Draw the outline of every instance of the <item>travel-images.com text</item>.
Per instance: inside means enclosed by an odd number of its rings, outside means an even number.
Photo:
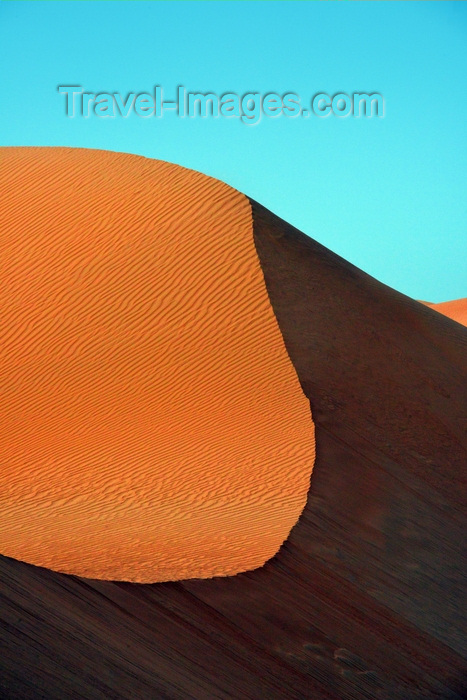
[[[300,97],[295,93],[278,94],[270,92],[263,95],[258,92],[248,92],[242,95],[229,92],[218,95],[213,93],[189,92],[182,86],[177,87],[175,101],[163,100],[164,92],[162,86],[155,86],[152,94],[147,92],[129,93],[124,97],[119,93],[102,92],[96,93],[85,91],[83,87],[78,85],[57,86],[58,91],[64,98],[66,116],[89,118],[93,116],[100,118],[128,117],[134,114],[142,118],[163,117],[165,112],[174,112],[179,118],[220,118],[238,118],[244,123],[250,125],[257,124],[263,115],[267,117],[311,117],[325,118],[332,115],[341,118],[350,117],[362,118],[383,117],[385,109],[384,98],[378,93],[338,93],[331,95],[322,92],[313,95],[306,106],[302,108]]]

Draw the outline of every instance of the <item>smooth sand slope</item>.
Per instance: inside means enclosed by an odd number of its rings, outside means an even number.
[[[254,240],[271,301],[288,351],[313,410],[316,435],[316,460],[305,510],[279,553],[262,568],[236,576],[145,585],[81,579],[0,557],[0,697],[10,700],[141,699],[254,700],[462,700],[467,697],[465,547],[467,438],[466,434],[467,330],[445,316],[384,286],[253,202]],[[284,422],[292,417],[284,410]]]
[[[428,306],[467,327],[467,298],[463,298],[456,300],[448,301],[436,304],[425,302],[427,306]]]
[[[1,495],[0,554],[56,570],[96,578],[149,582],[230,574],[260,566],[277,551],[304,508],[314,457],[314,431],[308,403],[287,352],[268,297],[254,242],[249,199],[219,181],[171,164],[130,155],[80,149],[6,148],[0,150],[0,367],[0,491]]]

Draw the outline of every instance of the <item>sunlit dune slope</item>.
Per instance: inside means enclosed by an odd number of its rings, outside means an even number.
[[[253,238],[251,204],[245,196],[216,180],[178,166],[124,154],[63,148],[0,148],[0,426],[0,554],[79,576],[146,582],[230,574],[260,566],[277,551],[304,508],[314,457],[314,430],[309,407],[286,349],[267,293]]]
[[[436,304],[425,302],[424,303],[428,306],[454,320],[466,326],[467,326],[467,298],[464,298],[456,300],[448,301]]]

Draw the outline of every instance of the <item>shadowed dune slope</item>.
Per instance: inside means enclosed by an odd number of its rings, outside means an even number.
[[[452,319],[465,326],[467,326],[467,298],[444,302],[436,304],[425,302],[427,306],[428,306]]]
[[[38,568],[6,558],[0,559],[0,694],[6,698],[187,699],[400,700],[461,700],[466,697],[465,584],[462,545],[465,533],[466,401],[465,397],[467,332],[457,323],[377,282],[253,202],[254,238],[269,294],[288,350],[313,411],[316,434],[316,460],[305,510],[277,555],[258,570],[231,577],[145,585],[85,580]]]
[[[314,457],[314,438],[309,406],[288,355],[268,297],[253,238],[251,206],[247,198],[225,184],[179,166],[130,155],[80,149],[6,148],[0,152],[0,319],[0,432],[1,553],[36,565],[93,578],[149,582],[229,574],[259,566],[275,554],[297,520],[305,504]]]

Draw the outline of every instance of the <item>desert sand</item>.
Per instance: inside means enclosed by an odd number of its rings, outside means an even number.
[[[10,700],[127,699],[201,700],[243,698],[250,700],[462,700],[467,696],[466,599],[465,562],[467,437],[466,432],[467,330],[446,316],[383,285],[251,200],[255,245],[269,296],[287,350],[312,409],[316,436],[316,459],[304,511],[276,556],[258,569],[233,576],[145,585],[91,580],[61,574],[0,556],[0,696]],[[285,403],[283,420],[293,422]]]
[[[314,435],[309,406],[287,352],[268,297],[253,238],[251,206],[247,198],[221,182],[175,165],[130,155],[82,149],[6,148],[0,150],[1,370],[0,438],[1,554],[58,571],[93,578],[148,582],[231,574],[260,566],[277,552],[304,508],[314,459]]]
[[[428,306],[467,327],[467,298],[463,298],[461,299],[448,301],[440,303],[423,302]]]

